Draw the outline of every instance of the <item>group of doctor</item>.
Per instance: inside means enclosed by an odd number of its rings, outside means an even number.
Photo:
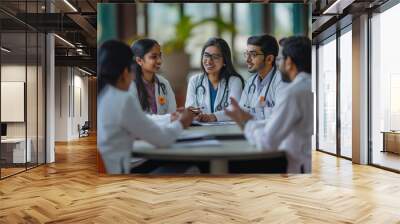
[[[275,38],[269,35],[251,36],[247,42],[247,49],[244,53],[249,72],[254,73],[249,79],[245,87],[243,77],[234,69],[230,48],[226,41],[220,38],[210,38],[203,47],[201,53],[201,72],[191,77],[188,86],[185,107],[190,109],[197,114],[196,119],[203,122],[224,121],[231,119],[223,112],[225,108],[229,107],[231,97],[240,100],[240,105],[253,115],[260,121],[268,118],[275,104],[277,92],[286,85],[282,81],[281,75],[275,63],[279,50],[278,44]],[[131,88],[131,92],[136,92],[143,110],[154,119],[168,117],[156,115],[169,115],[177,111],[174,92],[166,79],[157,73],[162,64],[160,45],[153,39],[142,39],[135,42],[131,48],[135,57],[134,74],[136,75],[135,88]]]
[[[204,122],[235,120],[242,128],[249,142],[264,150],[285,150],[288,158],[288,173],[310,172],[311,166],[311,139],[313,123],[313,107],[310,78],[311,62],[311,43],[307,37],[292,37],[282,40],[282,49],[280,53],[277,40],[269,35],[248,37],[247,48],[244,54],[249,72],[253,74],[246,83],[233,66],[230,48],[226,41],[220,38],[211,38],[204,44],[201,54],[201,73],[193,76],[189,79],[185,107],[177,109],[174,93],[168,81],[158,74],[162,61],[161,48],[157,41],[150,39],[139,39],[130,48],[119,41],[108,41],[101,45],[98,52],[99,94],[98,115],[98,145],[108,173],[150,172],[160,167],[172,167],[172,171],[180,172],[179,166],[185,168],[194,163],[184,162],[171,164],[137,158],[133,159],[135,168],[131,169],[132,159],[130,155],[133,141],[138,138],[145,140],[158,147],[171,145],[182,131],[190,125],[193,119]],[[204,164],[198,163],[194,165],[205,168]]]

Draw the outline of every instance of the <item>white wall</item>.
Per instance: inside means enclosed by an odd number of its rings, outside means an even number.
[[[68,127],[67,123],[69,114],[68,113],[68,99],[69,101],[68,90],[69,83],[68,68],[66,67],[56,67],[55,70],[55,141],[67,141],[68,137]]]
[[[25,134],[30,141],[31,154],[34,162],[36,162],[36,158],[38,158],[40,163],[44,163],[44,150],[45,145],[44,138],[45,133],[44,128],[45,123],[44,116],[44,84],[43,80],[44,76],[41,66],[35,66],[15,63],[11,64],[10,63],[1,65],[1,81],[18,82],[24,82],[26,85],[26,106],[24,105],[21,112],[26,114],[26,120],[22,122],[7,122],[7,137],[12,138],[24,138]],[[3,107],[0,110],[10,110],[12,109]],[[2,98],[7,96],[3,94]]]
[[[7,64],[9,65],[2,65],[1,68],[1,81],[12,81],[25,82],[26,69],[25,65],[11,64]],[[7,136],[10,137],[25,137],[25,123],[23,122],[10,122],[12,123],[7,123]],[[7,108],[1,108],[1,110],[7,110]],[[30,70],[29,67],[28,70]]]
[[[28,131],[28,137],[30,137],[29,134],[34,132],[36,137],[36,125],[37,117],[36,110],[37,104],[36,83],[37,81],[31,78],[32,74],[36,77],[36,66],[28,66],[16,64],[6,64],[1,66],[1,81],[8,82],[26,82],[26,68],[27,70],[28,76],[27,99],[27,105],[30,109],[27,109]],[[25,137],[25,130],[26,122],[7,122],[7,137]],[[7,110],[7,108],[1,108],[1,110]],[[38,105],[40,107],[43,105]]]
[[[83,76],[81,75],[85,75],[79,71],[75,69],[74,72],[75,73],[74,78],[73,88],[74,90],[72,98],[74,99],[73,105],[74,105],[72,112],[72,130],[71,135],[75,137],[78,137],[78,130],[77,128],[78,124],[83,125],[85,121],[88,121],[88,78],[87,76]],[[78,71],[78,75],[76,74]]]
[[[58,141],[67,141],[79,138],[78,137],[78,124],[83,125],[88,119],[88,78],[81,72],[75,68],[69,67],[56,67],[56,75],[55,108],[56,123],[55,140]]]

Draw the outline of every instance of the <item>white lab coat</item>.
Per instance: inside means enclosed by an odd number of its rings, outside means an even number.
[[[266,150],[276,150],[285,151],[288,161],[288,173],[300,173],[302,166],[307,174],[311,171],[311,138],[313,131],[313,96],[311,90],[311,75],[303,72],[298,74],[294,80],[284,89],[283,89],[269,121],[264,121],[264,123],[254,120],[247,122],[244,132],[247,139],[251,144],[255,144],[259,149]]]
[[[160,83],[164,84],[165,88],[165,94],[160,86],[160,90],[159,87],[157,80],[155,83],[155,95],[157,107],[157,115],[162,115],[171,113],[176,111],[176,101],[174,93],[167,79],[166,79],[160,75],[156,74],[156,78],[158,79]],[[136,86],[134,89],[131,84],[130,92],[138,96],[137,90]],[[164,97],[165,97],[166,101],[164,105],[160,104],[159,97],[160,95]],[[152,115],[151,111],[144,111],[147,113]]]
[[[183,130],[180,121],[175,121],[161,127],[156,124],[143,112],[138,99],[135,95],[128,92],[120,90],[110,85],[106,85],[99,96],[98,107],[98,146],[108,174],[130,173],[130,169],[132,146],[135,139],[141,139],[149,142],[157,147],[164,147],[173,143]]]
[[[279,95],[279,91],[284,88],[287,84],[282,81],[281,74],[277,68],[275,76],[269,81],[273,83],[271,83],[267,94],[265,103],[260,103],[260,96],[265,96],[267,89],[269,84],[267,83],[261,91],[259,95],[257,91],[258,85],[257,79],[258,74],[252,75],[247,81],[241,96],[239,104],[241,108],[253,115],[257,120],[268,120],[271,115],[273,107],[276,105],[277,99]],[[273,75],[273,69],[272,69],[267,76]]]
[[[191,77],[189,81],[186,98],[185,107],[200,107],[203,113],[211,114],[211,104],[209,87],[209,83],[207,75],[203,74],[198,74]],[[234,76],[230,76],[228,87],[226,89],[227,93],[225,93],[224,99],[220,100],[223,97],[226,83],[225,79],[219,82],[218,87],[217,93],[214,105],[214,114],[218,121],[225,121],[230,119],[224,112],[224,102],[228,102],[228,107],[231,103],[229,98],[232,97],[239,101],[242,91],[243,87],[240,78]],[[218,111],[217,112],[217,108],[221,101],[222,103],[222,110]],[[205,94],[203,88],[198,88],[201,84],[205,89]],[[202,81],[202,76],[204,77]],[[198,89],[196,94],[196,89]]]
[[[170,114],[176,111],[177,106],[176,105],[176,101],[174,93],[171,86],[168,81],[168,80],[163,77],[160,75],[156,74],[157,79],[158,78],[159,82],[164,84],[166,92],[166,94],[163,93],[162,88],[160,88],[160,93],[159,95],[158,91],[158,82],[155,82],[155,93],[157,108],[157,114],[153,114],[148,111],[144,111],[147,113],[148,117],[154,121],[159,125],[162,126],[169,123],[170,121]],[[137,92],[137,88],[134,85],[131,85],[130,92],[135,95],[136,98],[138,96]],[[158,101],[160,94],[164,96],[167,102],[163,105],[160,104],[159,99]],[[136,88],[131,87],[134,86]]]

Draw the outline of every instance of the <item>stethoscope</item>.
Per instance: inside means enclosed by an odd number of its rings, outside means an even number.
[[[154,77],[157,83],[158,89],[158,95],[161,96],[161,92],[165,97],[167,94],[167,92],[165,84],[159,81],[159,80],[155,75]]]
[[[248,89],[247,94],[246,102],[244,105],[245,108],[251,109],[251,107],[249,103],[249,98],[250,92],[252,92],[251,95],[255,95],[254,94],[256,90],[255,79],[256,79],[258,75],[255,75],[253,79],[252,80],[251,84]],[[269,92],[270,87],[272,82],[274,82],[276,76],[277,70],[276,66],[274,66],[272,73],[272,77],[270,81],[267,86],[267,88],[264,94],[264,98],[265,100],[268,98],[266,98]],[[272,107],[274,103],[270,103],[272,104],[270,106],[268,102],[268,106]]]
[[[167,94],[167,92],[165,84],[159,81],[159,80],[156,76],[155,78],[157,82],[158,88],[158,95],[161,96],[161,92],[165,97]]]
[[[158,78],[156,76],[154,77],[156,82],[157,82],[157,85],[158,89],[157,87],[158,96],[161,96],[166,97],[167,95],[166,85],[164,83],[160,82]]]
[[[227,94],[228,80],[227,83],[225,85],[223,94],[221,99],[216,108],[217,111],[221,111],[222,109],[227,107],[229,106]],[[200,81],[200,85],[197,85],[195,89],[196,104],[199,106],[200,106],[198,94],[199,89],[201,89],[203,97],[205,95],[206,91],[206,89],[204,85],[203,86],[204,77],[207,76],[203,74]]]

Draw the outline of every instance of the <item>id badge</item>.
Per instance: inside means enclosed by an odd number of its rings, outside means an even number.
[[[265,107],[266,103],[265,97],[264,96],[260,96],[259,95],[258,106],[263,107]]]

